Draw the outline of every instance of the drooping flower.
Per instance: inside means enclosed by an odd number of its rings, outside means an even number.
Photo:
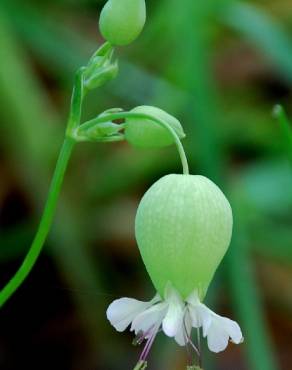
[[[222,351],[227,347],[230,337],[233,343],[239,344],[243,339],[239,325],[234,321],[216,314],[200,301],[197,293],[195,290],[184,302],[176,289],[169,283],[166,288],[164,300],[157,294],[150,302],[142,302],[134,299],[126,298],[119,299],[112,302],[107,311],[107,317],[117,331],[125,331],[130,325],[130,330],[134,332],[139,343],[144,339],[148,340],[140,358],[141,361],[145,361],[155,337],[160,329],[169,337],[173,337],[180,346],[184,346],[191,342],[191,332],[192,328],[203,328],[203,337],[207,337],[208,346],[211,351],[216,352]]]
[[[145,302],[124,298],[115,301],[108,307],[107,316],[112,325],[119,331],[124,330],[131,324],[131,330],[135,332],[137,342],[147,341],[141,356],[140,361],[144,362],[157,333],[160,329],[169,337],[173,337],[179,345],[184,346],[189,344],[198,351],[191,339],[192,328],[202,328],[203,337],[206,337],[209,349],[214,352],[223,351],[227,346],[230,338],[237,345],[243,340],[242,333],[237,323],[210,310],[203,302],[209,285],[219,264],[227,250],[230,242],[232,231],[232,212],[228,201],[220,189],[211,181],[203,176],[183,175],[168,175],[156,182],[146,193],[142,199],[137,211],[135,232],[137,241],[145,266],[158,293],[151,301]]]

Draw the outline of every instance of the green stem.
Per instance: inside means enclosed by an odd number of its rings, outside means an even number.
[[[19,269],[7,284],[0,292],[0,306],[1,308],[23,282],[26,278],[32,269],[41,251],[51,226],[58,199],[66,169],[74,146],[74,141],[70,138],[65,138],[57,163],[53,178],[52,180],[48,197],[44,211],[37,233],[25,258]]]
[[[161,126],[167,129],[173,137],[175,143],[181,159],[183,170],[183,174],[188,175],[189,173],[189,168],[188,163],[184,149],[182,144],[177,134],[173,128],[169,124],[162,120],[152,115],[142,113],[126,112],[119,112],[98,117],[85,123],[78,127],[78,131],[83,132],[87,130],[100,123],[121,119],[133,118],[142,119],[148,119],[153,121],[157,123]],[[78,137],[74,139],[78,140]]]
[[[66,132],[66,136],[62,147],[59,156],[56,166],[45,207],[37,232],[29,250],[22,264],[15,274],[0,292],[0,307],[2,307],[5,303],[19,287],[24,281],[34,266],[41,251],[50,229],[57,204],[57,202],[63,181],[65,173],[74,145],[76,142],[72,137],[72,132],[77,128],[80,123],[81,117],[83,99],[86,93],[84,86],[84,72],[86,71],[86,67],[82,67],[75,73],[75,81],[72,94],[70,112]],[[104,47],[108,47],[107,43]]]

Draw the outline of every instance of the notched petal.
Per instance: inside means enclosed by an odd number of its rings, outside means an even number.
[[[238,344],[242,342],[243,340],[243,338],[241,330],[237,322],[225,317],[220,317],[220,319],[221,325],[228,334],[230,338],[231,338],[233,343]]]
[[[208,346],[210,350],[217,353],[225,350],[228,344],[230,337],[233,343],[238,344],[242,342],[243,338],[241,330],[239,326],[236,322],[225,317],[220,316],[212,312],[212,321],[210,326],[206,334],[207,334]]]
[[[241,330],[239,326],[236,322],[225,317],[220,316],[210,310],[207,306],[200,302],[198,294],[195,290],[191,295],[187,298],[188,308],[192,322],[192,326],[196,328],[201,327],[203,328],[203,336],[207,338],[208,346],[210,350],[217,353],[223,351],[227,346],[230,338],[233,343],[238,344],[242,342],[243,338]]]
[[[121,332],[125,330],[130,324],[134,319],[135,317],[145,310],[151,305],[152,305],[152,301],[148,302],[145,302],[130,298],[122,298],[112,302],[106,311],[106,315],[111,324],[114,326],[117,331]]]
[[[222,351],[225,350],[228,344],[229,337],[228,333],[224,331],[221,327],[216,325],[213,321],[209,329],[209,331],[207,337],[208,348],[213,352],[217,353]]]

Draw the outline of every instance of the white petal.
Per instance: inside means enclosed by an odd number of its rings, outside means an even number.
[[[208,345],[209,349],[214,352],[219,352],[225,350],[228,344],[229,338],[230,337],[234,343],[238,344],[242,342],[243,339],[241,330],[239,326],[236,322],[225,317],[222,317],[212,312],[212,323],[207,331],[207,335]]]
[[[170,282],[169,281],[166,285],[164,295],[166,301],[173,301],[173,300],[182,302],[181,298],[179,294],[175,288],[174,288]]]
[[[238,344],[242,342],[243,338],[241,330],[237,322],[234,321],[228,318],[219,316],[218,314],[217,316],[216,314],[218,323],[220,322],[220,326],[224,329],[235,344]]]
[[[179,305],[177,305],[173,303],[170,303],[165,318],[163,319],[162,326],[164,332],[167,336],[171,337],[175,336],[179,329],[183,324],[183,308]]]
[[[194,306],[195,306],[199,304],[201,304],[197,290],[195,290],[187,297],[186,302]]]
[[[152,328],[157,326],[158,324],[160,325],[163,319],[166,314],[168,305],[164,302],[163,302],[156,304],[136,316],[132,323],[131,327],[131,331],[135,331],[135,335],[136,334],[141,331],[144,333],[150,332]]]
[[[176,336],[175,337],[175,341],[181,346],[185,346],[188,341],[189,336],[190,337],[192,326],[192,322],[188,308],[187,310],[186,308],[182,324],[177,332]]]
[[[149,302],[145,302],[130,298],[123,298],[116,300],[110,304],[106,312],[107,317],[110,322],[115,328],[117,331],[122,332],[127,328],[137,315],[144,311],[159,299],[157,295]]]
[[[193,327],[203,327],[203,336],[206,337],[207,335],[207,340],[209,349],[214,352],[218,352],[222,351],[227,347],[228,343],[230,337],[234,343],[238,344],[243,341],[242,333],[240,327],[236,322],[224,317],[218,315],[209,309],[207,306],[200,302],[199,297],[195,290],[187,299],[188,307]]]
[[[228,344],[229,336],[227,332],[225,331],[213,321],[209,329],[209,331],[207,337],[207,341],[209,349],[213,352],[217,353],[222,351],[225,350]]]
[[[203,337],[206,337],[212,323],[212,312],[208,307],[203,304],[201,304],[198,309],[199,314],[203,331]]]
[[[212,320],[211,311],[204,304],[200,303],[199,303],[194,306],[194,305],[189,304],[189,310],[192,322],[192,327],[197,328],[203,327],[203,336],[205,337],[211,324]]]
[[[200,301],[199,296],[197,290],[194,290],[189,296],[186,301],[187,301],[190,314],[192,322],[192,326],[195,328],[199,328],[203,326],[203,335],[205,336],[204,334],[208,329],[211,323],[210,311],[207,306],[206,306]]]
[[[168,304],[168,309],[165,317],[162,323],[162,327],[165,334],[170,337],[174,337],[183,324],[184,308],[184,304],[180,296],[175,289],[174,289],[168,284],[166,289],[165,296],[166,301]]]

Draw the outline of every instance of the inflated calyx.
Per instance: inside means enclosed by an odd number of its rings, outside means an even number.
[[[160,179],[149,189],[143,197],[137,211],[135,229],[137,242],[147,270],[159,294],[163,296],[168,282],[180,293],[183,298],[187,298],[196,289],[202,301],[203,300],[211,280],[230,243],[232,232],[232,211],[228,201],[222,192],[212,181],[202,176],[170,174]]]
[[[148,118],[144,118],[128,117],[125,122],[125,137],[128,142],[135,147],[146,148],[165,147],[174,143],[174,137],[168,129],[157,122]],[[151,106],[140,106],[131,110],[132,113],[149,115],[159,120],[164,122],[171,127],[180,139],[184,138],[185,134],[180,123],[176,118],[159,108]]]

